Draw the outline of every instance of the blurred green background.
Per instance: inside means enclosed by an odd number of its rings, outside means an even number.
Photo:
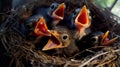
[[[120,0],[99,0],[94,0],[94,2],[97,6],[105,8],[110,8],[114,3],[116,1],[116,3],[115,4],[111,10],[111,12],[120,17]]]

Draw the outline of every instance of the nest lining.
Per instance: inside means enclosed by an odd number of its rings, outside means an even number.
[[[114,44],[115,46],[104,47],[98,46],[87,49],[83,50],[85,51],[80,52],[73,56],[68,58],[63,56],[64,57],[58,56],[52,56],[48,54],[47,54],[40,50],[36,50],[34,49],[35,47],[33,42],[29,41],[28,41],[23,37],[25,36],[21,34],[19,30],[18,32],[16,26],[14,26],[16,23],[14,19],[9,19],[11,18],[16,18],[14,17],[15,16],[11,17],[11,15],[10,13],[10,17],[8,17],[1,27],[1,30],[5,30],[0,33],[1,41],[3,48],[1,49],[4,49],[6,54],[11,58],[11,60],[9,66],[11,66],[15,65],[15,67],[21,67],[29,65],[33,67],[38,66],[36,67],[43,66],[59,66],[70,67],[68,66],[74,67],[78,67],[76,66],[83,67],[85,66],[90,67],[94,67],[92,66],[98,67],[102,66],[102,67],[106,66],[113,67],[119,66],[120,61],[119,60],[119,54],[120,50],[119,46],[119,38],[118,39]],[[105,17],[101,18],[98,17],[105,16],[105,14],[103,12],[95,11],[95,7],[94,9],[92,5],[92,8],[89,7],[93,14],[95,14],[95,16],[96,17],[92,19],[94,20],[95,19],[99,20],[103,22],[114,22],[116,24],[115,20],[111,18],[107,17],[107,20]],[[111,23],[102,23],[101,25],[105,24],[107,26],[102,27],[102,26],[96,29],[95,26],[96,28],[99,24],[98,25],[94,24],[94,27],[93,27],[94,31],[99,30],[100,30],[104,31],[105,29],[110,30],[113,35],[119,37],[119,35],[119,33],[115,34],[114,34],[118,27],[112,26],[113,30],[112,28],[111,30]],[[85,57],[82,56],[82,53],[84,56],[84,53],[89,53],[89,55],[85,55]],[[17,14],[18,16],[16,17],[20,18],[18,17],[22,15],[22,13],[21,14]],[[88,4],[87,2],[87,5],[91,5],[90,3]],[[100,14],[96,14],[94,13],[98,13]],[[109,18],[109,21],[105,21],[108,20]],[[112,35],[111,36],[112,38]]]

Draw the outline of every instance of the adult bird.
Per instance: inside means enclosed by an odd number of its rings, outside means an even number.
[[[77,30],[76,35],[75,37],[78,39],[80,39],[87,34],[90,33],[90,29],[89,28],[91,24],[90,19],[90,17],[87,9],[86,6],[83,6],[80,10],[80,8],[75,9],[73,13],[70,14],[68,18],[65,19],[67,19],[66,23],[67,21],[67,27],[71,29],[77,29],[76,32]]]

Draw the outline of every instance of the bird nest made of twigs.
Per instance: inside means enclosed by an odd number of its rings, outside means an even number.
[[[2,21],[0,29],[0,41],[1,45],[0,50],[1,58],[0,65],[12,67],[52,67],[50,66],[55,67],[79,67],[119,67],[120,65],[120,52],[119,41],[120,41],[119,34],[120,36],[119,29],[120,26],[118,22],[119,21],[119,17],[116,16],[111,13],[111,12],[101,8],[99,8],[90,1],[88,0],[79,1],[75,2],[67,0],[66,1],[52,0],[49,2],[46,0],[31,0],[31,2],[30,3],[26,3],[22,5],[21,5],[15,9],[10,9],[9,15],[3,20]],[[54,50],[46,51],[42,51],[41,48],[43,47],[37,45],[40,44],[44,44],[43,41],[45,41],[45,44],[48,39],[47,37],[43,38],[43,40],[37,40],[41,42],[36,44],[35,46],[37,38],[33,36],[30,35],[26,37],[26,35],[23,35],[21,31],[19,30],[21,26],[20,27],[20,23],[24,23],[24,20],[29,17],[32,13],[33,10],[42,5],[48,5],[52,3],[52,2],[56,2],[61,3],[63,2],[67,4],[66,9],[67,14],[69,14],[74,10],[71,8],[75,8],[83,6],[81,5],[86,5],[90,12],[91,18],[92,18],[91,22],[92,26],[91,25],[92,32],[100,31],[105,32],[108,30],[110,31],[110,38],[117,37],[119,38],[111,45],[109,46],[93,46],[82,50],[75,53],[75,54],[66,56],[63,51],[61,54],[60,54],[54,51],[58,51],[62,50],[62,48]],[[74,47],[71,47],[71,48],[65,52],[69,51],[68,52]],[[8,60],[4,62],[1,61],[3,60]],[[2,16],[4,17],[4,13]],[[25,1],[29,2],[27,0]],[[48,2],[47,4],[45,3]],[[118,19],[115,19],[116,18]],[[45,39],[47,40],[44,40]]]

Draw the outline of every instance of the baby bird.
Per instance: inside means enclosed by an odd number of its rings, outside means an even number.
[[[117,37],[110,39],[108,38],[109,32],[108,30],[107,32],[106,32],[102,34],[101,34],[100,38],[100,42],[99,45],[102,46],[108,46],[114,42],[115,42],[115,40],[119,37]]]
[[[90,31],[88,31],[87,29],[89,28],[91,24],[91,22],[90,22],[89,14],[87,9],[86,6],[84,6],[80,9],[79,7],[78,9],[75,9],[75,11],[69,15],[69,17],[67,18],[67,26],[68,26],[68,28],[70,28],[70,29],[75,29],[76,28],[77,29],[77,32],[76,32],[76,38],[80,40],[82,37],[85,36],[86,34],[89,33]],[[86,31],[87,30],[87,31]]]
[[[85,36],[80,40],[77,41],[76,44],[79,48],[81,50],[82,50],[95,46],[108,46],[112,44],[114,42],[116,42],[114,41],[118,38],[117,37],[113,38],[112,39],[108,38],[109,32],[110,31],[108,31],[104,33],[99,31],[100,32],[97,32],[91,33]]]
[[[85,31],[89,26],[90,28],[91,22],[90,21],[88,12],[86,6],[83,6],[79,12],[75,19],[75,23],[74,23],[77,29],[77,31],[76,35],[78,38],[79,39],[80,39],[84,36],[86,35]]]
[[[51,36],[47,43],[43,48],[43,49],[41,50],[46,51],[54,49],[58,49],[58,51],[63,53],[67,55],[71,55],[77,53],[75,52],[79,51],[75,44],[75,40],[73,36],[74,35],[74,31],[67,29],[67,27],[62,26],[58,26],[56,27],[55,28],[55,29],[51,31]]]

